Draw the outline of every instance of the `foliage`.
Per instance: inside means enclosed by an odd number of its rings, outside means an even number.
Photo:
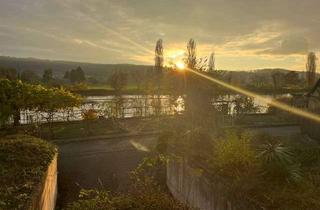
[[[310,171],[319,170],[318,167],[307,167],[306,163],[302,161],[304,158],[307,146],[297,146],[283,139],[276,138],[265,135],[251,136],[253,135],[230,133],[221,139],[214,145],[213,154],[211,160],[210,169],[213,179],[218,183],[223,183],[225,194],[233,203],[243,205],[247,209],[279,209],[283,210],[292,209],[319,209],[320,203],[313,199],[320,195],[317,186],[320,180],[314,180],[313,185],[310,177],[319,173],[317,172],[310,173]],[[313,192],[305,187],[313,188]],[[296,196],[291,196],[294,191]]]
[[[155,53],[155,70],[158,75],[159,77],[160,75],[158,74],[161,74],[162,73],[164,60],[163,56],[163,52],[162,39],[159,39],[156,44]]]
[[[255,104],[253,98],[245,96],[239,96],[234,100],[235,104],[234,110],[237,115],[241,115],[251,113],[255,113],[259,111],[259,107],[256,105]]]
[[[215,71],[216,70],[215,63],[215,54],[213,51],[210,55],[210,57],[208,63],[208,71],[211,72]]]
[[[308,87],[310,88],[315,84],[316,70],[317,67],[316,62],[317,58],[315,53],[314,52],[310,52],[308,55],[307,59],[306,68],[307,72],[306,74]]]
[[[151,177],[153,178],[156,183],[158,183],[160,187],[164,190],[166,190],[166,170],[167,158],[165,155],[155,152],[157,153],[153,154],[148,157],[144,158],[144,160],[140,163],[136,169],[131,172],[131,178],[133,183],[137,182],[135,181],[137,180],[142,181]]]
[[[119,118],[124,118],[124,100],[121,95],[116,95],[112,101],[108,101],[104,103],[105,108],[104,111],[104,115],[111,119],[115,120]]]
[[[216,121],[215,122],[217,113],[213,105],[213,102],[217,96],[221,93],[220,89],[217,84],[215,84],[196,75],[190,71],[183,71],[183,77],[184,87],[183,92],[185,95],[184,102],[185,100],[185,114],[188,119],[188,122],[190,122],[191,127],[196,128],[200,127],[203,128],[210,129],[217,126]],[[216,75],[216,73],[212,71],[208,72],[207,70],[211,67],[206,67],[208,58],[203,58],[197,59],[196,42],[192,39],[190,39],[187,45],[186,57],[184,60],[186,64],[187,68],[191,69],[205,75],[209,77]]]
[[[186,75],[186,86],[185,90],[186,94],[185,101],[185,113],[189,120],[189,121],[193,127],[211,128],[215,126],[215,114],[217,114],[212,103],[215,97],[219,94],[218,89],[216,89],[214,85],[208,81],[204,80],[200,77],[189,72]]]
[[[90,110],[86,110],[82,112],[82,116],[84,121],[85,126],[85,130],[88,136],[89,135],[94,135],[93,130],[92,124],[91,122],[96,120],[98,119],[97,112],[97,111],[93,109],[88,109]]]
[[[18,74],[16,70],[17,69],[11,68],[1,68],[0,66],[0,79],[3,79],[14,80],[18,79]]]
[[[0,80],[0,119],[4,122],[8,120],[10,116],[14,117],[15,124],[18,124],[20,119],[20,110],[30,110],[47,113],[47,119],[50,123],[52,121],[53,113],[59,110],[64,109],[70,107],[74,107],[79,106],[81,102],[81,98],[63,89],[57,88],[46,88],[40,85],[32,85],[24,83],[18,81]]]
[[[192,69],[194,69],[195,68],[197,63],[196,56],[197,56],[196,53],[196,42],[192,39],[190,39],[187,45],[187,55],[186,62],[188,67]]]
[[[66,79],[70,80],[71,83],[75,84],[80,83],[84,83],[86,81],[85,74],[81,67],[77,67],[76,69],[72,69],[69,73],[69,71],[65,72],[64,79]]]
[[[40,78],[34,71],[30,70],[26,70],[21,72],[20,77],[21,81],[32,84],[36,84],[40,82]]]
[[[138,182],[134,189],[131,190],[130,193],[126,194],[113,195],[109,192],[104,190],[82,190],[80,194],[80,198],[78,201],[74,202],[67,207],[67,210],[84,210],[82,209],[91,210],[155,210],[187,210],[188,208],[174,200],[171,196],[164,192],[159,189],[151,178],[147,183]]]
[[[234,133],[228,133],[226,136],[218,140],[215,144],[213,148],[213,155],[209,158],[211,158],[211,167],[215,168],[217,174],[222,177],[226,177],[234,179],[237,179],[255,170],[257,164],[255,159],[256,153],[252,149],[250,143],[251,140],[249,135],[244,135],[238,136]]]
[[[285,76],[285,81],[287,85],[292,85],[296,86],[301,85],[299,84],[303,82],[301,81],[300,80],[298,73],[294,71],[292,71],[288,72]]]
[[[121,130],[114,127],[112,123],[108,120],[91,120],[89,121],[82,121],[60,122],[55,122],[51,125],[47,124],[43,124],[40,126],[41,132],[41,136],[44,138],[49,138],[52,133],[53,133],[54,138],[59,141],[60,140],[62,141],[74,138],[81,138],[90,134],[90,136],[108,135],[109,134],[119,133]],[[90,133],[86,130],[89,126],[90,130]],[[27,126],[24,130],[30,130]]]
[[[17,107],[22,107],[27,105],[23,103],[22,92],[25,89],[22,89],[22,84],[20,83],[15,82],[7,80],[8,79],[2,79],[4,80],[0,80],[0,98],[1,96],[0,105],[0,116],[1,124],[4,124],[9,118],[11,116],[16,112],[17,112]]]
[[[80,194],[80,199],[68,206],[67,210],[78,210],[82,209],[95,210],[170,210],[185,210],[189,209],[177,201],[164,189],[158,184],[156,176],[155,176],[158,172],[160,162],[160,168],[164,167],[165,159],[159,156],[149,159],[145,159],[143,163],[135,170],[131,173],[131,183],[128,192],[124,193],[112,194],[105,190],[82,190]]]
[[[68,91],[75,92],[83,91],[88,90],[88,85],[85,83],[74,83],[76,84],[66,85],[65,86],[65,87]]]
[[[53,77],[53,73],[51,69],[48,69],[44,70],[42,78],[42,82],[45,84],[50,85],[54,79]]]
[[[116,71],[109,79],[109,83],[111,86],[116,92],[117,93],[123,89],[127,83],[127,74],[126,74],[122,72]]]
[[[13,136],[0,137],[0,209],[29,209],[32,199],[37,191],[38,187],[42,182],[48,166],[52,160],[57,151],[54,146],[42,140],[29,136],[17,135]]]
[[[93,109],[89,109],[89,110],[84,111],[82,114],[83,119],[86,120],[94,120],[98,118],[97,113],[97,111]]]
[[[320,194],[319,186],[320,182],[320,146],[315,142],[307,142],[297,138],[289,139],[273,137],[266,135],[255,135],[245,132],[228,132],[213,139],[206,136],[205,131],[194,130],[189,131],[179,130],[176,132],[168,132],[161,136],[157,149],[170,158],[175,158],[177,155],[186,160],[189,166],[196,169],[200,169],[206,173],[201,175],[205,175],[218,190],[220,195],[224,197],[232,203],[236,209],[270,209],[283,210],[320,209],[320,202],[316,199]]]

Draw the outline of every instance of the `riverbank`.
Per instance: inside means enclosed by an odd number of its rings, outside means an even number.
[[[303,94],[309,91],[305,88],[282,88],[278,89],[261,87],[263,88],[256,88],[248,87],[250,88],[242,87],[243,88],[258,94],[268,95],[281,94]],[[109,88],[90,88],[86,89],[73,91],[71,92],[78,94],[82,96],[110,96],[117,95],[117,94],[113,89]],[[139,89],[130,87],[125,89],[121,91],[120,95],[144,95],[148,94],[146,90]],[[170,92],[165,90],[161,90],[159,94],[166,95],[170,95]],[[233,94],[233,92],[228,90],[226,90],[221,94]],[[182,91],[181,95],[185,94]]]
[[[26,133],[46,139],[55,142],[55,143],[78,139],[81,138],[89,139],[91,138],[95,140],[100,137],[111,136],[122,134],[125,135],[134,133],[136,134],[148,132],[152,132],[158,129],[157,121],[151,118],[129,118],[125,119],[120,119],[116,120],[106,119],[99,119],[87,121],[79,120],[80,121],[60,122],[53,122],[52,124],[44,123],[38,126],[31,124],[20,125],[19,127],[12,128],[8,128],[0,130],[0,134],[4,135],[18,133]]]

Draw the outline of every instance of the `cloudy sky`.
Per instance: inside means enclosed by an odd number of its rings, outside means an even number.
[[[320,0],[0,0],[0,55],[92,62],[97,63],[120,63],[153,64],[154,44],[160,37],[164,42],[164,51],[166,60],[178,59],[183,55],[187,41],[191,38],[196,39],[198,56],[205,56],[214,51],[216,55],[216,60],[218,69],[247,70],[261,68],[279,67],[300,70],[304,70],[306,54],[309,50],[317,52],[320,48],[320,14],[318,10],[320,6]]]

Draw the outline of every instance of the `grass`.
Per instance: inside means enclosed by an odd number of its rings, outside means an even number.
[[[53,138],[55,139],[60,139],[81,138],[91,136],[107,135],[108,134],[119,132],[122,130],[118,128],[117,128],[113,125],[111,121],[105,120],[96,120],[92,121],[88,121],[90,122],[82,121],[66,122],[62,122],[54,123],[53,126]],[[42,136],[46,138],[52,138],[50,135],[51,135],[49,127],[46,123],[41,128]]]
[[[239,118],[235,120],[236,125],[250,126],[252,125],[256,126],[271,125],[276,125],[289,124],[296,123],[293,121],[276,115],[270,114],[251,114],[247,115],[239,116]]]
[[[29,209],[33,198],[37,195],[37,191],[43,180],[45,174],[49,165],[57,151],[54,145],[34,137],[22,135],[16,135],[12,136],[0,137],[0,209]]]
[[[109,89],[101,88],[102,89],[94,88],[74,91],[73,92],[83,96],[103,96],[114,95],[116,94],[114,90],[113,89]],[[135,89],[125,89],[121,91],[122,96],[123,95],[131,95],[140,94],[144,94],[144,91]]]
[[[113,90],[113,88],[108,84],[88,84],[88,89],[98,89]],[[123,89],[126,90],[136,90],[138,89],[137,85],[131,84],[129,85],[128,85]]]
[[[52,123],[52,132],[48,123],[44,123],[39,126],[33,124],[25,125],[21,125],[18,127],[8,127],[4,129],[0,130],[0,135],[21,134],[28,134],[40,137],[49,140],[53,139],[58,141],[61,140],[76,139],[114,134],[127,133],[132,131],[137,132],[150,132],[154,131],[158,129],[158,122],[150,118],[140,119],[142,118],[133,118],[129,119],[119,119],[114,121],[110,119],[99,119],[88,121],[81,120],[81,121],[60,122],[56,122]]]
[[[244,87],[244,88],[256,93],[263,94],[288,94],[286,93],[295,94],[302,94],[308,92],[308,90],[307,88],[299,87],[285,87],[277,89],[271,86],[264,87],[260,87],[248,86],[249,87]]]
[[[243,88],[259,94],[270,94],[268,95],[277,94],[301,94],[305,93],[309,90],[308,89],[299,87],[286,87],[278,89],[274,89],[272,86],[268,87],[257,87],[249,86],[247,87],[241,87]],[[77,93],[84,96],[99,96],[114,95],[115,93],[113,89],[110,85],[104,84],[88,84],[88,89],[81,90],[75,91]],[[128,85],[122,90],[122,94],[132,95],[137,94],[145,94],[145,90],[143,88],[139,90],[136,85],[132,84],[129,85]],[[231,91],[227,90],[226,89],[224,93],[234,93]],[[163,94],[170,94],[165,91],[166,90],[161,90]]]

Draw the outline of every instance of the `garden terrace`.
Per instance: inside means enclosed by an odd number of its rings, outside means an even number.
[[[57,150],[55,146],[40,139],[34,137],[23,135],[15,135],[13,136],[0,137],[0,209],[29,209],[40,196],[42,186],[45,180],[48,167],[54,158],[57,152]]]
[[[211,203],[214,207],[217,199],[224,199],[226,205],[231,204],[237,209],[272,209],[283,210],[320,209],[320,204],[318,198],[320,194],[318,186],[320,181],[319,176],[320,148],[318,142],[302,138],[299,136],[287,138],[279,137],[274,137],[264,134],[258,135],[254,135],[244,132],[229,132],[219,137],[214,137],[203,131],[194,131],[179,135],[173,134],[171,138],[165,135],[161,139],[168,142],[168,153],[172,158],[168,167],[169,172],[168,181],[170,190],[177,199],[181,201],[187,201],[193,207],[200,207],[197,201],[202,200],[201,204],[206,203]],[[206,186],[209,184],[213,186],[207,190]],[[180,181],[189,179],[199,181]],[[163,151],[165,151],[166,146],[162,145]],[[190,197],[187,195],[196,195],[196,197]],[[180,157],[178,162],[175,157]],[[210,193],[200,193],[207,192],[209,189]],[[179,184],[183,182],[183,187]],[[203,182],[207,184],[198,184]],[[187,170],[192,172],[184,172]]]

